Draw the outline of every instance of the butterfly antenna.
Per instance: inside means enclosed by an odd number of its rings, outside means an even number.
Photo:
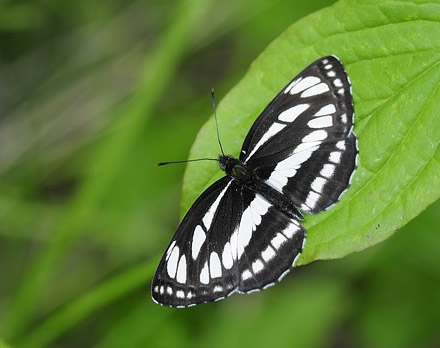
[[[217,120],[215,104],[214,93],[214,88],[212,88],[211,92],[211,96],[213,111],[215,119],[217,135],[219,145],[223,156],[225,156],[220,139],[219,132],[218,122]]]
[[[178,161],[162,162],[156,163],[156,166],[162,166],[170,164],[183,163],[199,161],[209,160],[212,161],[217,161],[218,163],[218,159],[204,158],[199,158],[201,159],[196,159],[184,160]]]

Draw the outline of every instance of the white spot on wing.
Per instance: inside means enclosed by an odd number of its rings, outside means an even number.
[[[279,191],[282,192],[283,187],[287,184],[288,180],[288,177],[293,177],[296,173],[296,170],[292,169],[292,172],[288,173],[286,173],[290,175],[288,176],[284,173],[281,173],[277,171],[273,171],[270,177],[265,182]]]
[[[262,261],[259,259],[258,259],[252,263],[252,269],[254,273],[255,274],[263,270],[264,269],[264,265]]]
[[[170,245],[167,251],[166,258],[166,260],[168,260],[171,254],[171,252],[173,249],[176,243],[175,239]]]
[[[264,261],[268,262],[269,261],[273,258],[274,258],[276,254],[274,249],[269,245],[262,253],[261,255],[264,260]]]
[[[210,256],[210,261],[209,265],[211,278],[216,278],[221,277],[222,273],[221,265],[219,257],[217,253],[216,252],[212,252]]]
[[[218,285],[216,285],[213,290],[215,292],[221,292],[223,291],[223,287]]]
[[[332,114],[336,112],[336,109],[334,105],[332,104],[328,104],[320,109],[315,115],[316,116],[323,116]]]
[[[233,261],[237,259],[238,247],[238,227],[233,233],[231,236],[230,242],[232,254]]]
[[[317,192],[322,192],[323,188],[326,183],[326,181],[325,179],[321,177],[318,177],[312,182],[311,187],[312,189]]]
[[[200,276],[200,282],[204,284],[208,284],[209,282],[209,275],[208,262],[206,261],[201,271]]]
[[[247,158],[248,159],[266,142],[272,137],[286,127],[286,125],[275,122],[267,131],[261,138],[255,146],[250,153]]]
[[[202,219],[203,223],[208,231],[210,227],[219,204],[230,184],[230,181],[226,186],[220,193],[214,202],[206,213]]]
[[[174,278],[177,270],[177,265],[179,258],[179,247],[177,246],[175,246],[172,251],[169,259],[167,262],[167,269],[168,275],[170,278]]]
[[[244,249],[248,244],[250,241],[252,235],[253,223],[250,210],[249,207],[243,212],[241,219],[239,228],[238,233],[238,257],[240,258],[244,251]]]
[[[325,93],[325,92],[329,91],[329,88],[327,84],[325,83],[321,83],[319,84],[314,86],[308,89],[301,94],[301,97],[304,98],[313,96]]]
[[[176,293],[176,296],[179,298],[184,298],[185,296],[184,291],[180,290],[179,289]]]
[[[329,160],[334,163],[338,164],[340,162],[342,153],[338,151],[335,151],[330,154]]]
[[[238,258],[243,254],[245,248],[249,243],[252,236],[252,232],[256,230],[256,228],[261,222],[261,217],[266,214],[271,204],[265,200],[260,194],[256,194],[255,198],[245,210],[242,215],[238,232]]]
[[[336,76],[336,73],[334,71],[330,71],[326,74],[330,77],[332,77]]]
[[[318,142],[309,142],[314,146],[302,146],[302,151],[296,152],[300,146],[307,143],[300,144],[293,154],[285,159],[279,162],[270,176],[265,182],[279,191],[282,192],[283,187],[288,183],[288,179],[296,175],[297,171],[301,164],[308,160],[312,155],[314,151],[318,149],[318,146],[315,145],[320,143]],[[327,135],[327,133],[323,131],[315,131],[308,135],[308,137],[315,136],[314,140],[318,140]],[[324,134],[314,134],[319,132],[324,132]]]
[[[314,142],[308,142],[299,144],[295,149],[293,153],[298,153],[304,151],[313,151],[317,149],[321,143],[320,141],[316,141]]]
[[[261,216],[266,214],[270,206],[269,202],[268,202],[259,194],[257,194],[251,204],[253,210],[259,214]]]
[[[309,108],[309,104],[300,104],[283,111],[278,117],[279,121],[290,122],[294,122],[299,115],[300,115]]]
[[[343,123],[347,123],[347,117],[346,113],[343,113],[341,116],[341,120]]]
[[[201,226],[197,225],[194,232],[193,237],[192,244],[191,249],[192,247],[192,258],[195,260],[197,258],[202,246],[206,239],[206,235]]]
[[[271,243],[275,249],[279,249],[283,243],[284,244],[287,240],[286,237],[281,233],[277,233],[277,234],[271,241]]]
[[[313,209],[316,205],[320,197],[321,196],[317,193],[312,191],[309,193],[305,202],[304,205],[310,208],[311,209]]]
[[[336,144],[336,148],[340,150],[345,150],[346,146],[345,145],[345,141],[343,140],[339,141]]]
[[[293,223],[289,223],[286,228],[282,231],[283,235],[290,239],[300,230],[298,226]]]
[[[324,116],[322,117],[314,118],[307,123],[308,126],[312,128],[322,128],[331,127],[333,124],[332,120],[332,116]]]
[[[285,94],[289,92],[293,86],[294,86],[299,83],[302,79],[302,77],[299,78],[294,80],[285,88],[284,93]]]
[[[291,91],[290,89],[290,94],[297,94],[321,82],[321,79],[317,77],[313,76],[310,76],[306,77],[298,83],[292,87]]]
[[[242,273],[242,280],[246,280],[251,278],[252,277],[252,273],[248,270],[244,270]]]
[[[278,171],[292,168],[296,168],[301,164],[310,158],[313,152],[310,148],[310,151],[304,151],[296,153],[293,154],[277,164],[276,168],[275,166],[275,171]],[[294,172],[292,176],[297,173],[295,169]]]
[[[321,141],[327,138],[327,132],[323,130],[317,130],[319,131],[314,131],[309,134],[302,139],[302,142],[316,142]]]
[[[338,87],[342,87],[343,86],[342,81],[338,78],[333,81],[334,86]]]
[[[222,259],[223,265],[226,269],[231,269],[233,265],[233,262],[231,244],[228,242],[227,242],[224,247],[222,255]]]
[[[177,271],[176,280],[181,283],[185,283],[186,281],[187,273],[187,269],[186,256],[184,255],[183,254],[180,258],[180,259]]]
[[[335,166],[332,164],[325,164],[320,172],[320,175],[327,178],[333,177],[332,176],[335,170]]]

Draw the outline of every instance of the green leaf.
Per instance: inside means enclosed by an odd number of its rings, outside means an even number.
[[[307,245],[299,263],[306,264],[314,260],[339,258],[373,245],[389,237],[438,198],[440,193],[440,118],[438,110],[440,103],[440,4],[427,1],[377,0],[362,1],[342,0],[331,7],[321,10],[295,23],[281,35],[254,61],[246,75],[224,98],[218,107],[219,127],[224,149],[228,153],[238,156],[244,137],[257,116],[283,86],[312,61],[322,56],[333,54],[341,59],[352,81],[355,110],[355,131],[359,140],[359,164],[351,187],[339,202],[327,211],[314,216],[307,216],[304,223],[308,234]],[[222,176],[220,169],[211,162],[189,164],[185,173],[182,201],[182,212],[186,212],[193,201],[212,182]],[[212,117],[201,129],[191,151],[190,158],[211,157],[219,152]]]

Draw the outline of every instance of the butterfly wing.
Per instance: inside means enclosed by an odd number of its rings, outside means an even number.
[[[225,177],[212,185],[195,202],[180,225],[160,262],[152,283],[152,298],[163,306],[184,307],[223,298],[236,291],[245,293],[265,288],[280,280],[291,269],[302,250],[306,239],[304,228],[296,221],[277,209],[258,193],[251,191],[237,181]],[[325,209],[336,201],[348,186],[356,165],[357,141],[353,131],[353,109],[350,82],[342,65],[336,57],[328,56],[315,61],[287,85],[266,108],[254,123],[244,142],[239,159],[244,162],[272,187],[289,197],[296,206],[308,213],[315,213]]]
[[[222,268],[219,260],[222,254],[222,250],[231,234],[230,230],[238,224],[240,213],[231,202],[238,198],[237,194],[231,187],[232,179],[224,177],[213,184],[197,199],[183,219],[160,262],[152,283],[152,299],[160,304],[177,307],[183,307],[212,300],[218,297],[224,297],[236,288],[237,282],[234,271],[222,272]]]
[[[242,213],[239,225],[233,233],[232,240],[237,240],[238,280],[238,292],[245,293],[260,290],[272,285],[283,278],[294,265],[302,250],[306,241],[305,229],[296,221],[277,209],[259,194],[242,186],[241,196]]]
[[[317,60],[307,67],[282,90],[266,108],[254,123],[243,144],[240,159],[253,168],[259,177],[265,180],[268,184],[289,197],[296,206],[308,213],[317,213],[327,208],[338,200],[342,193],[347,189],[356,166],[357,150],[357,139],[352,130],[354,113],[350,81],[340,61],[335,56],[328,56]]]
[[[281,279],[288,271],[301,252],[305,239],[305,231],[299,223],[276,209],[260,195],[245,188],[238,182],[225,177],[212,185],[198,198],[184,218],[161,260],[152,283],[152,298],[159,304],[175,307],[184,307],[220,299],[234,292],[248,292],[266,287]]]

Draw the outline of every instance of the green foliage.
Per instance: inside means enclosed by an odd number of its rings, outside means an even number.
[[[318,347],[339,346],[434,347],[438,341],[440,267],[438,259],[440,203],[435,203],[391,238],[373,248],[336,261],[316,263],[296,270],[275,287],[251,296],[233,296],[227,300],[183,310],[164,309],[150,301],[149,286],[156,264],[178,223],[178,202],[184,166],[154,167],[155,162],[187,158],[187,151],[210,112],[209,90],[215,85],[219,101],[224,91],[232,90],[219,105],[220,130],[226,151],[236,156],[249,126],[272,96],[295,74],[314,59],[329,52],[340,56],[352,77],[356,107],[356,131],[360,138],[361,162],[353,186],[341,202],[328,212],[307,218],[310,251],[302,261],[335,257],[365,246],[365,235],[372,245],[416,215],[438,196],[438,182],[434,181],[438,125],[435,120],[437,55],[438,2],[419,1],[342,1],[326,9],[333,0],[228,0],[220,2],[160,0],[62,2],[55,0],[38,0],[21,4],[0,0],[0,217],[0,347],[92,346],[105,347],[234,346],[274,344],[278,346]],[[183,211],[219,171],[218,167],[202,163],[187,168]],[[218,154],[212,119],[201,130],[192,153]],[[251,62],[272,40],[272,44],[252,65],[246,77],[233,88]],[[355,245],[348,251],[348,240]]]
[[[307,248],[298,263],[306,264],[318,259],[338,258],[373,245],[387,238],[417,215],[440,196],[440,167],[439,162],[440,122],[437,107],[440,103],[439,83],[440,79],[440,6],[429,1],[407,2],[388,0],[342,1],[295,23],[270,45],[253,63],[247,74],[225,97],[218,108],[223,145],[232,154],[238,157],[241,143],[254,120],[275,94],[303,68],[317,58],[331,54],[337,55],[342,61],[352,81],[355,111],[355,131],[359,141],[359,165],[351,187],[339,203],[326,212],[306,219],[305,223],[308,233]],[[219,175],[219,168],[210,162],[203,165],[190,163],[185,174],[182,211],[186,211],[196,196]],[[218,152],[217,144],[213,140],[214,126],[211,119],[201,130],[191,151],[191,158],[209,157]]]
[[[0,340],[0,348],[9,348],[11,347],[4,342]]]

